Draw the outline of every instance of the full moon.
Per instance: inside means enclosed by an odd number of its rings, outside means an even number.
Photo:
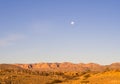
[[[72,20],[70,24],[73,25],[76,23],[73,21]]]

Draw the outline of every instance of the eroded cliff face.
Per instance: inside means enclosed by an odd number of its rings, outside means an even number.
[[[40,71],[78,71],[79,72],[88,71],[101,72],[107,70],[105,69],[109,70],[107,69],[113,69],[118,70],[119,69],[120,71],[120,63],[114,63],[110,65],[105,65],[105,66],[93,63],[83,64],[84,63],[76,64],[71,63],[67,62],[63,62],[65,63],[43,63],[29,64],[13,64],[15,65],[25,69],[35,70]]]

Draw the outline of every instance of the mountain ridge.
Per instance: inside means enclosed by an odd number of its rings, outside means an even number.
[[[95,63],[86,63],[88,64],[82,63],[77,63],[77,64],[69,62],[57,63],[58,62],[54,63],[47,63],[43,62],[45,63],[40,63],[26,64],[11,64],[19,67],[20,67],[24,69],[26,69],[38,71],[79,71],[77,72],[82,71],[92,71],[101,72],[107,70],[105,69],[109,70],[107,69],[112,70],[120,70],[120,62],[113,63],[109,65],[102,65]]]

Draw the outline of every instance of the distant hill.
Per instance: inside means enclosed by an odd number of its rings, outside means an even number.
[[[11,64],[0,64],[0,70],[24,70],[24,68],[22,68],[22,67]]]
[[[82,63],[76,64],[68,62],[63,62],[65,63],[43,63],[29,64],[13,64],[16,66],[20,67],[24,69],[34,70],[37,71],[35,70],[40,71],[76,71],[80,72],[87,71],[102,72],[106,70],[120,70],[120,63],[113,63],[109,65],[101,65],[94,63],[90,63],[86,64]]]

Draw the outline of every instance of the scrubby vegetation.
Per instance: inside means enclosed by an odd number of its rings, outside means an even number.
[[[65,72],[59,71],[35,71],[27,69],[23,69],[19,67],[15,66],[4,65],[0,65],[0,84],[120,84],[120,72],[117,68],[117,70],[111,70],[107,68],[105,71],[101,72],[96,72],[88,70],[88,71],[83,72],[79,72],[75,71],[76,72],[70,71]]]

